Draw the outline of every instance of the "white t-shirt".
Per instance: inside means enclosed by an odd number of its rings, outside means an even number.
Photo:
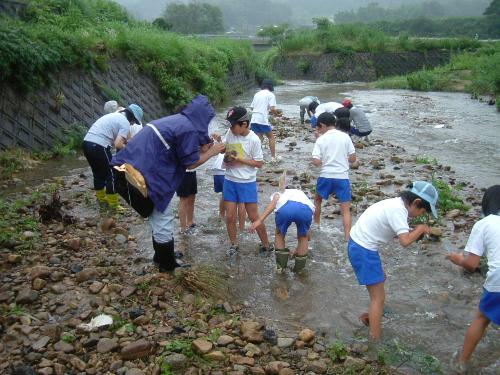
[[[313,101],[318,103],[319,105],[320,103],[318,97],[312,96],[306,96],[299,100],[299,106],[304,107],[308,107]]]
[[[348,156],[355,153],[355,149],[350,137],[345,133],[336,129],[331,129],[319,137],[316,141],[313,149],[312,156],[315,159],[320,159],[322,163],[320,177],[330,178],[345,179],[349,178],[348,174],[349,168]]]
[[[124,113],[110,113],[99,118],[90,128],[83,140],[98,144],[104,147],[113,146],[115,139],[120,136],[127,140],[130,129],[130,124]]]
[[[397,197],[380,201],[367,208],[359,218],[356,223],[352,228],[350,232],[350,237],[354,241],[368,250],[377,251],[379,246],[390,241],[396,236],[409,232],[408,217],[408,212],[401,197]]]
[[[252,159],[256,161],[263,161],[263,154],[259,137],[251,130],[247,136],[237,136],[232,133],[230,129],[229,129],[225,136],[226,148],[226,153],[228,152],[235,151],[241,159]],[[257,168],[249,166],[244,164],[238,163],[232,165],[224,163],[223,165],[226,169],[225,178],[230,181],[246,183],[256,181]]]
[[[343,107],[343,105],[339,103],[335,102],[326,102],[328,103],[319,104],[316,109],[314,114],[317,119],[319,115],[324,112],[334,113],[336,109]]]
[[[480,256],[486,255],[488,261],[488,271],[484,285],[485,289],[490,292],[500,292],[500,215],[488,215],[488,216],[478,221],[473,227],[464,251]]]
[[[223,165],[224,154],[218,154],[217,156],[212,159],[214,159],[211,170],[213,175],[225,175],[225,171],[226,171]]]
[[[275,94],[265,88],[264,90],[261,90],[255,94],[251,105],[252,111],[251,123],[255,123],[265,125],[269,125],[268,117],[269,111],[271,107],[276,107],[276,99]]]
[[[308,206],[314,213],[315,207],[312,201],[307,197],[303,191],[296,189],[285,189],[285,191],[281,193],[282,192],[276,192],[271,195],[270,200],[272,201],[277,193],[279,195],[279,199],[276,205],[274,212],[276,212],[285,204],[289,201],[293,201],[304,204]]]
[[[135,124],[130,126],[130,136],[131,138],[135,136],[141,129],[142,131],[143,126],[138,124]]]

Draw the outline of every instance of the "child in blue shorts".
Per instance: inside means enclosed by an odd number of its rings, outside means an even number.
[[[349,120],[345,118],[341,118],[337,120],[333,114],[328,112],[322,112],[318,118],[317,131],[319,136],[315,143],[312,155],[312,164],[322,168],[316,186],[315,205],[314,222],[319,225],[321,216],[321,204],[323,199],[327,199],[333,193],[340,203],[340,209],[343,221],[344,232],[346,241],[349,239],[349,233],[351,226],[351,215],[350,211],[351,191],[348,172],[350,163],[354,162],[356,158],[354,146],[347,132],[350,127]]]
[[[249,230],[252,231],[262,224],[269,215],[274,211],[276,228],[275,233],[275,250],[277,269],[279,271],[286,269],[290,251],[285,246],[285,238],[288,228],[292,223],[296,223],[298,244],[296,249],[293,253],[295,260],[294,271],[299,272],[305,268],[308,251],[308,245],[309,239],[308,234],[311,223],[314,210],[314,205],[308,197],[301,190],[295,189],[285,189],[286,183],[286,170],[280,179],[280,185],[279,192],[276,192],[271,195],[271,201],[262,214],[252,225]]]
[[[225,169],[223,165],[224,154],[220,154],[214,158],[214,163],[212,169],[214,188],[214,193],[222,193],[223,191]],[[244,232],[245,228],[245,224],[246,216],[245,207],[244,203],[240,203],[237,210],[238,214],[239,230]],[[222,194],[219,203],[219,215],[220,219],[225,220],[226,216],[225,204],[223,195]]]
[[[268,118],[270,113],[278,114],[279,112],[276,106],[276,98],[274,92],[273,94],[274,88],[272,81],[268,79],[264,79],[261,84],[261,90],[255,94],[251,105],[252,111],[252,115],[250,123],[251,125],[251,129],[259,138],[262,141],[264,134],[268,138],[272,161],[276,161],[276,141]]]
[[[369,312],[361,315],[360,319],[364,324],[369,326],[371,339],[378,341],[381,336],[381,321],[383,313],[385,297],[385,291],[384,286],[385,276],[378,250],[380,246],[393,240],[394,236],[398,237],[400,245],[406,247],[426,234],[430,234],[430,228],[425,224],[417,225],[414,230],[410,231],[408,218],[414,218],[430,212],[437,218],[436,205],[438,198],[438,192],[432,184],[422,181],[416,181],[407,187],[411,190],[403,191],[399,197],[383,200],[374,204],[365,210],[351,230],[348,246],[348,256],[358,281],[360,285],[365,285],[369,293],[370,299]]]
[[[227,255],[233,255],[238,252],[239,248],[237,240],[236,219],[238,204],[243,203],[249,218],[253,222],[257,220],[259,215],[257,206],[258,200],[256,177],[257,169],[263,166],[263,156],[260,139],[254,132],[249,129],[249,119],[247,110],[243,107],[233,107],[227,114],[226,118],[229,123],[230,127],[225,136],[225,148],[224,165],[226,169],[223,188],[223,194],[226,211],[226,225],[231,244]],[[265,225],[263,223],[255,229],[261,241],[259,252],[267,252],[271,250]]]
[[[491,321],[500,326],[500,185],[494,185],[486,190],[482,200],[482,210],[485,217],[477,222],[473,227],[465,248],[466,256],[460,253],[451,252],[447,257],[453,263],[471,271],[479,267],[481,256],[486,255],[488,260],[488,271],[484,285],[484,292],[479,303],[479,307],[473,320],[466,333],[462,350],[458,357],[458,366],[465,367]]]

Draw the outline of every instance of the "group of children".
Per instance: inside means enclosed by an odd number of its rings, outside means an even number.
[[[381,339],[381,326],[385,297],[385,274],[379,253],[380,246],[390,242],[397,236],[400,246],[407,247],[431,231],[425,223],[410,229],[409,220],[428,213],[437,217],[438,192],[430,182],[415,181],[397,197],[380,201],[365,210],[351,229],[350,201],[352,196],[348,172],[350,163],[356,160],[355,148],[349,134],[352,129],[348,103],[342,107],[320,108],[318,99],[313,97],[308,107],[315,116],[314,124],[316,139],[313,149],[311,164],[321,168],[317,182],[314,203],[300,189],[286,189],[286,172],[280,179],[279,190],[271,195],[270,202],[260,215],[258,210],[257,171],[264,163],[260,135],[272,136],[268,118],[269,112],[277,112],[272,84],[266,83],[253,100],[254,112],[251,120],[246,108],[237,106],[228,111],[226,117],[229,127],[225,135],[211,134],[215,142],[225,144],[224,152],[214,157],[214,191],[222,194],[219,204],[219,216],[225,219],[230,244],[227,255],[232,256],[239,251],[237,228],[241,231],[245,229],[245,214],[251,222],[249,232],[257,232],[261,242],[259,246],[260,253],[275,250],[277,270],[282,271],[286,269],[290,257],[294,258],[294,272],[300,272],[305,268],[312,222],[320,224],[322,200],[334,195],[339,202],[349,260],[359,284],[366,286],[370,299],[369,311],[360,315],[360,320],[369,327],[370,335],[373,340]],[[487,256],[489,269],[478,311],[466,334],[463,348],[458,355],[459,365],[467,363],[490,322],[500,325],[500,184],[486,190],[481,204],[485,218],[476,223],[465,248],[466,256],[452,252],[447,257],[451,262],[469,270],[477,269],[481,256]],[[188,234],[195,226],[193,214],[195,198],[197,192],[196,171],[187,172],[176,193],[180,196],[179,213],[181,232]],[[91,146],[99,147],[99,137],[93,135],[92,128],[98,128],[96,122],[87,135],[85,152],[93,171],[96,190],[102,189],[104,181],[99,175]],[[141,122],[142,112],[134,104],[120,112],[116,127],[123,130],[127,125]],[[297,228],[297,246],[292,252],[287,248],[285,238],[289,227],[294,222]],[[269,240],[264,220],[275,212],[275,236],[274,247]],[[101,145],[103,157],[110,158],[107,154],[112,141],[117,148],[116,140],[110,140]],[[271,153],[276,157],[274,142],[270,139]],[[126,141],[126,131],[116,130]],[[108,119],[114,120],[114,110]]]
[[[327,110],[317,116],[316,139],[313,149],[311,164],[322,168],[317,181],[314,204],[301,189],[286,189],[286,171],[281,178],[278,191],[271,195],[270,202],[259,216],[257,206],[256,170],[264,164],[259,138],[250,130],[249,117],[244,107],[234,107],[226,114],[230,127],[224,138],[215,135],[219,142],[225,142],[226,146],[222,164],[225,168],[223,195],[227,228],[231,244],[229,254],[235,254],[238,250],[236,231],[236,215],[238,204],[244,204],[251,223],[249,232],[257,232],[261,241],[260,251],[271,251],[264,220],[275,211],[275,254],[277,270],[284,271],[291,256],[295,259],[294,271],[299,272],[305,268],[309,245],[311,222],[320,223],[322,200],[333,194],[339,200],[349,260],[359,284],[366,286],[370,299],[369,311],[360,315],[360,321],[369,327],[370,337],[377,342],[382,336],[381,326],[385,297],[384,283],[386,278],[379,253],[380,246],[389,243],[397,236],[400,246],[407,247],[431,231],[426,223],[410,227],[409,220],[428,214],[437,217],[438,191],[431,183],[424,181],[413,181],[398,197],[379,201],[365,210],[352,228],[350,211],[351,191],[348,173],[350,164],[356,160],[355,148],[349,135],[350,125],[349,117],[341,114],[337,117]],[[465,249],[467,256],[457,253],[450,253],[447,258],[454,263],[470,270],[477,269],[481,255],[487,255],[489,269],[478,311],[466,334],[463,348],[457,358],[459,367],[467,363],[490,322],[500,325],[500,184],[487,189],[483,199],[483,212],[486,217],[475,225]],[[297,247],[291,252],[286,246],[285,237],[289,227],[294,222],[297,228]],[[214,176],[214,185],[220,186],[220,176]]]

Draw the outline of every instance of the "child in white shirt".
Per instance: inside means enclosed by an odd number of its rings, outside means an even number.
[[[488,271],[484,285],[484,292],[479,303],[479,307],[473,320],[466,333],[462,350],[458,357],[458,366],[465,367],[491,321],[500,326],[500,185],[494,185],[486,190],[482,200],[482,210],[485,217],[477,222],[473,227],[465,248],[466,256],[460,253],[451,252],[447,257],[453,263],[471,271],[479,267],[481,256],[486,255],[488,262]]]
[[[336,198],[340,203],[340,209],[343,221],[344,232],[346,241],[349,239],[349,233],[351,226],[351,222],[350,203],[352,196],[348,172],[350,163],[354,162],[356,158],[354,146],[347,132],[350,126],[348,119],[343,118],[336,120],[334,115],[328,112],[324,112],[318,118],[317,132],[319,136],[315,143],[312,155],[312,164],[322,168],[316,186],[315,205],[314,222],[319,225],[321,217],[321,204],[323,199],[327,199],[331,194],[335,194]]]
[[[286,183],[286,170],[280,179],[280,186],[279,191],[272,194],[270,203],[259,218],[253,222],[249,230],[252,231],[262,224],[269,215],[274,211],[276,228],[275,233],[275,251],[277,270],[282,272],[286,267],[290,251],[285,246],[285,237],[287,230],[291,223],[295,223],[297,228],[297,236],[298,244],[296,250],[292,253],[295,258],[294,272],[299,272],[304,269],[306,262],[308,251],[308,234],[311,223],[314,210],[314,205],[306,195],[301,190],[295,189],[285,189]]]
[[[438,198],[438,192],[432,184],[422,181],[416,181],[408,186],[410,190],[403,191],[399,197],[383,200],[374,204],[365,210],[351,230],[348,246],[348,256],[358,281],[360,285],[365,285],[369,293],[370,299],[369,312],[361,315],[360,319],[364,324],[369,326],[371,339],[378,341],[381,337],[381,321],[383,313],[385,297],[385,291],[384,287],[385,275],[378,250],[379,246],[393,240],[394,236],[398,237],[400,245],[406,247],[418,239],[424,234],[429,234],[431,229],[425,224],[417,225],[415,229],[410,231],[408,219],[418,217],[429,211],[437,217],[436,206]]]

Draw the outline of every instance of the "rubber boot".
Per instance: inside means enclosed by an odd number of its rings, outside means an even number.
[[[102,208],[106,208],[108,204],[107,202],[106,195],[106,191],[104,187],[103,189],[97,190],[95,192],[96,198],[98,199],[99,207]]]
[[[156,259],[159,266],[159,272],[174,272],[175,268],[182,267],[189,267],[189,265],[187,264],[180,265],[176,260],[174,252],[174,239],[166,243],[158,243],[153,240],[153,246],[155,253],[153,259],[157,258]]]
[[[277,270],[280,271],[286,269],[289,256],[289,249],[284,248],[286,249],[276,249],[275,252]]]
[[[113,209],[117,211],[123,211],[124,209],[119,203],[119,195],[116,193],[112,193],[114,194],[106,194],[106,200],[109,206]]]
[[[155,246],[154,247],[155,242],[154,237],[152,239],[154,251],[153,259],[153,263],[157,264],[159,263],[158,256]],[[178,251],[174,251],[174,256],[176,259],[180,259],[184,257],[184,255],[183,253]]]
[[[306,265],[307,255],[303,256],[295,256],[295,264],[293,270],[294,272],[298,273],[302,271],[305,267]]]

